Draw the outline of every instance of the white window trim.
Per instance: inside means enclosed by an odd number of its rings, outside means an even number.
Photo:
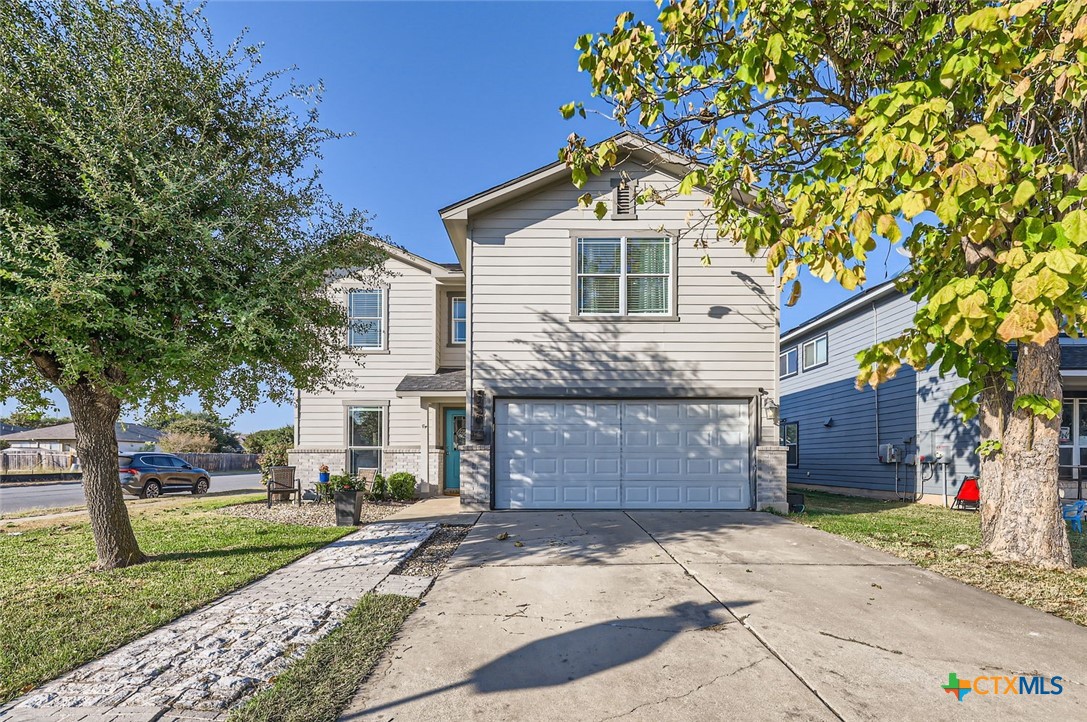
[[[799,348],[794,346],[779,354],[779,370],[781,365],[781,359],[785,358],[790,354],[794,356],[794,370],[791,372],[786,371],[785,373],[781,374],[780,379],[789,378],[798,374],[800,369]],[[786,369],[788,368],[788,364],[786,364]]]
[[[388,350],[388,321],[389,317],[388,306],[388,289],[380,288],[355,288],[347,289],[346,294],[347,313],[349,322],[347,332],[347,345],[350,350],[357,353],[380,352]],[[351,323],[356,319],[376,318],[381,321],[381,330],[379,336],[379,344],[375,346],[356,345],[351,343]],[[376,317],[351,317],[351,294],[356,292],[376,292],[380,294],[381,301],[380,316]]]
[[[344,422],[345,444],[347,452],[347,465],[350,474],[353,452],[357,450],[376,450],[378,454],[378,471],[381,470],[385,445],[388,433],[387,423],[388,419],[388,407],[385,405],[362,403],[345,404]],[[351,444],[351,413],[354,410],[377,411],[381,416],[379,424],[381,438],[379,446],[359,446]]]
[[[463,346],[466,344],[468,332],[467,321],[467,297],[464,295],[451,295],[449,298],[449,344],[455,346]],[[455,338],[456,324],[458,320],[464,321],[465,334],[465,338],[459,341]],[[454,314],[455,305],[457,301],[462,301],[464,305],[464,319],[457,319]]]
[[[795,459],[795,463],[788,463],[788,454],[786,455],[787,461],[787,468],[799,468],[799,423],[792,421],[783,421],[781,424],[780,440],[781,444],[787,448],[796,447]],[[785,429],[788,426],[796,426],[795,441],[792,443],[787,443]]]
[[[576,236],[574,247],[574,286],[573,291],[575,316],[581,318],[670,318],[675,316],[675,289],[677,266],[674,250],[674,239],[668,236],[650,234],[631,236],[625,234],[613,236]],[[629,313],[627,305],[627,279],[632,278],[656,278],[667,275],[666,296],[668,307],[664,312],[652,313]],[[631,238],[638,240],[659,240],[668,243],[668,255],[669,273],[665,274],[627,273],[627,244]],[[580,279],[584,277],[610,277],[619,277],[619,313],[596,313],[584,312],[581,308]],[[617,239],[620,241],[619,274],[593,273],[581,273],[580,268],[580,251],[582,242],[598,242]]]
[[[800,356],[800,361],[802,365],[802,370],[806,371],[826,365],[829,361],[829,343],[828,334],[824,333],[806,341],[801,345]],[[819,340],[823,340],[825,348],[825,357],[823,361],[807,365],[806,356],[805,350],[809,345],[814,346]]]

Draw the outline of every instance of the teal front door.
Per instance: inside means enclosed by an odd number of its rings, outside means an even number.
[[[447,409],[445,413],[445,451],[444,491],[449,492],[459,492],[460,486],[460,449],[466,441],[466,413],[464,409]]]

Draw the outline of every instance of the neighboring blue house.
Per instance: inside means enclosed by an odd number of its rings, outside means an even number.
[[[906,366],[876,390],[854,388],[858,368],[855,355],[866,347],[895,336],[911,325],[917,304],[895,288],[891,281],[873,287],[784,333],[780,342],[780,412],[782,444],[789,446],[788,482],[790,486],[869,496],[896,497],[943,503],[945,491],[952,499],[964,477],[978,472],[978,430],[976,421],[964,424],[948,403],[949,394],[962,382],[953,373],[942,378],[935,368],[920,373]],[[1061,453],[1062,475],[1075,482],[1081,473],[1071,465],[1087,465],[1087,344],[1083,340],[1062,339],[1062,374],[1065,390]],[[1075,495],[1076,483],[1067,486]]]

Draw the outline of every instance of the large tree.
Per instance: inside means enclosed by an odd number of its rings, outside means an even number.
[[[789,0],[706,2],[685,1],[663,3],[653,24],[622,13],[611,31],[579,38],[580,64],[620,125],[667,145],[693,162],[690,174],[673,189],[647,189],[642,202],[660,202],[698,186],[712,193],[707,219],[753,254],[764,253],[790,289],[790,304],[800,297],[799,269],[852,289],[864,282],[867,257],[880,240],[902,244],[913,261],[897,283],[920,303],[912,327],[861,354],[858,386],[891,378],[903,363],[957,373],[963,382],[952,398],[964,416],[980,412],[983,547],[999,558],[1064,569],[1072,560],[1058,506],[1058,428],[1061,400],[1059,332],[1080,335],[1087,319],[1087,213],[1084,209],[1087,162],[1087,4],[1082,0],[995,2],[976,0]],[[589,147],[575,135],[561,154],[573,168],[575,183],[619,159],[614,143]],[[562,107],[566,116],[586,112],[580,102]],[[763,211],[757,217],[748,212],[751,200]]]
[[[42,393],[56,387],[66,398],[74,424],[99,564],[107,569],[142,561],[117,482],[117,448],[114,425],[124,405],[172,406],[181,395],[197,394],[208,409],[235,399],[245,408],[264,395],[286,401],[294,387],[314,387],[335,381],[334,366],[344,342],[345,313],[325,292],[332,268],[376,266],[381,253],[367,240],[365,216],[340,210],[322,189],[315,166],[322,143],[337,135],[319,126],[316,88],[297,85],[284,73],[261,70],[259,50],[239,40],[218,51],[201,11],[178,2],[127,2],[104,0],[17,0],[0,4],[0,325],[0,397],[15,397],[30,407],[43,403]]]

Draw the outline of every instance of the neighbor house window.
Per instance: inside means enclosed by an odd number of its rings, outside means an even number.
[[[450,343],[455,344],[462,344],[466,343],[467,333],[467,322],[466,297],[451,297],[450,302]]]
[[[383,289],[372,289],[368,290],[351,290],[348,295],[349,337],[349,347],[357,349],[383,349],[385,336],[385,295]]]
[[[383,411],[382,407],[349,407],[347,412],[349,459],[352,475],[362,469],[381,469],[381,451],[383,444],[384,426]]]
[[[779,372],[780,378],[784,378],[798,374],[798,351],[796,346],[787,350],[779,355]]]
[[[622,238],[583,238],[577,241],[576,305],[578,316],[637,316],[670,315],[673,310],[671,306],[673,275],[671,241],[666,238]]]
[[[804,371],[823,365],[827,363],[828,340],[826,334],[810,340],[804,343],[802,347],[803,367]]]
[[[787,467],[798,467],[799,463],[798,422],[781,423],[780,441],[781,445],[787,447]]]

